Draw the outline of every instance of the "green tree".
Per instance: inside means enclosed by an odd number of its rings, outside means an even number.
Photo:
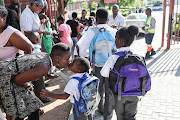
[[[110,3],[106,4],[105,5],[104,0],[99,0],[100,5],[103,7],[106,5],[108,5],[110,9],[113,5],[113,4],[117,4],[121,7],[128,7],[126,8],[131,7],[141,7],[141,5],[145,5],[145,4],[144,0],[117,0],[117,3]]]
[[[97,4],[94,0],[91,4],[91,8],[96,8],[97,6]]]
[[[63,5],[64,3],[64,8],[62,5],[62,0],[57,0],[58,3],[58,10],[59,14],[63,14],[63,9],[65,9],[67,5],[68,2],[72,2],[72,0],[64,0]],[[52,0],[55,2],[56,0]]]
[[[83,2],[81,8],[80,6],[81,10],[85,9],[86,11],[88,8],[88,2],[84,1],[86,2]]]

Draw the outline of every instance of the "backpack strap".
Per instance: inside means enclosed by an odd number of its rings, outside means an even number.
[[[142,86],[142,96],[144,96],[146,91],[145,92],[146,88],[147,76],[145,76],[143,77]]]
[[[117,90],[118,94],[118,100],[121,101],[121,93],[122,89],[123,77],[119,74],[121,73],[117,72],[118,71],[114,68],[113,67],[113,72],[117,74],[117,79],[118,85],[118,91]],[[113,89],[116,89],[117,87],[115,88]]]
[[[78,106],[78,102],[73,95],[74,101],[74,106],[75,112],[77,117],[79,117]]]
[[[118,90],[118,100],[121,101],[121,95],[122,87],[123,77],[118,75],[119,77]]]
[[[93,70],[92,71],[95,76],[95,51],[93,49],[92,58],[92,66]]]

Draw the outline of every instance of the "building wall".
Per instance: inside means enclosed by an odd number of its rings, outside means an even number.
[[[21,6],[23,10],[26,6],[27,5],[30,3],[30,0],[19,0],[22,4],[22,6]],[[6,7],[10,5],[10,0],[4,0],[5,5]]]

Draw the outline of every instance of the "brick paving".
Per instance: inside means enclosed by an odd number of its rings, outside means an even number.
[[[152,80],[152,84],[151,91],[144,97],[142,99],[139,103],[138,108],[137,120],[180,120],[180,69],[180,49],[176,48],[174,49],[170,49],[169,51],[165,52],[160,52],[159,54],[155,56],[157,58],[149,62],[147,62],[148,69],[150,72]]]

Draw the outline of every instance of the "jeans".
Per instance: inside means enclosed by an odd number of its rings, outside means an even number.
[[[73,45],[71,50],[72,60],[73,62],[74,58],[74,51],[77,45],[77,41],[78,41],[77,37],[72,37]]]

